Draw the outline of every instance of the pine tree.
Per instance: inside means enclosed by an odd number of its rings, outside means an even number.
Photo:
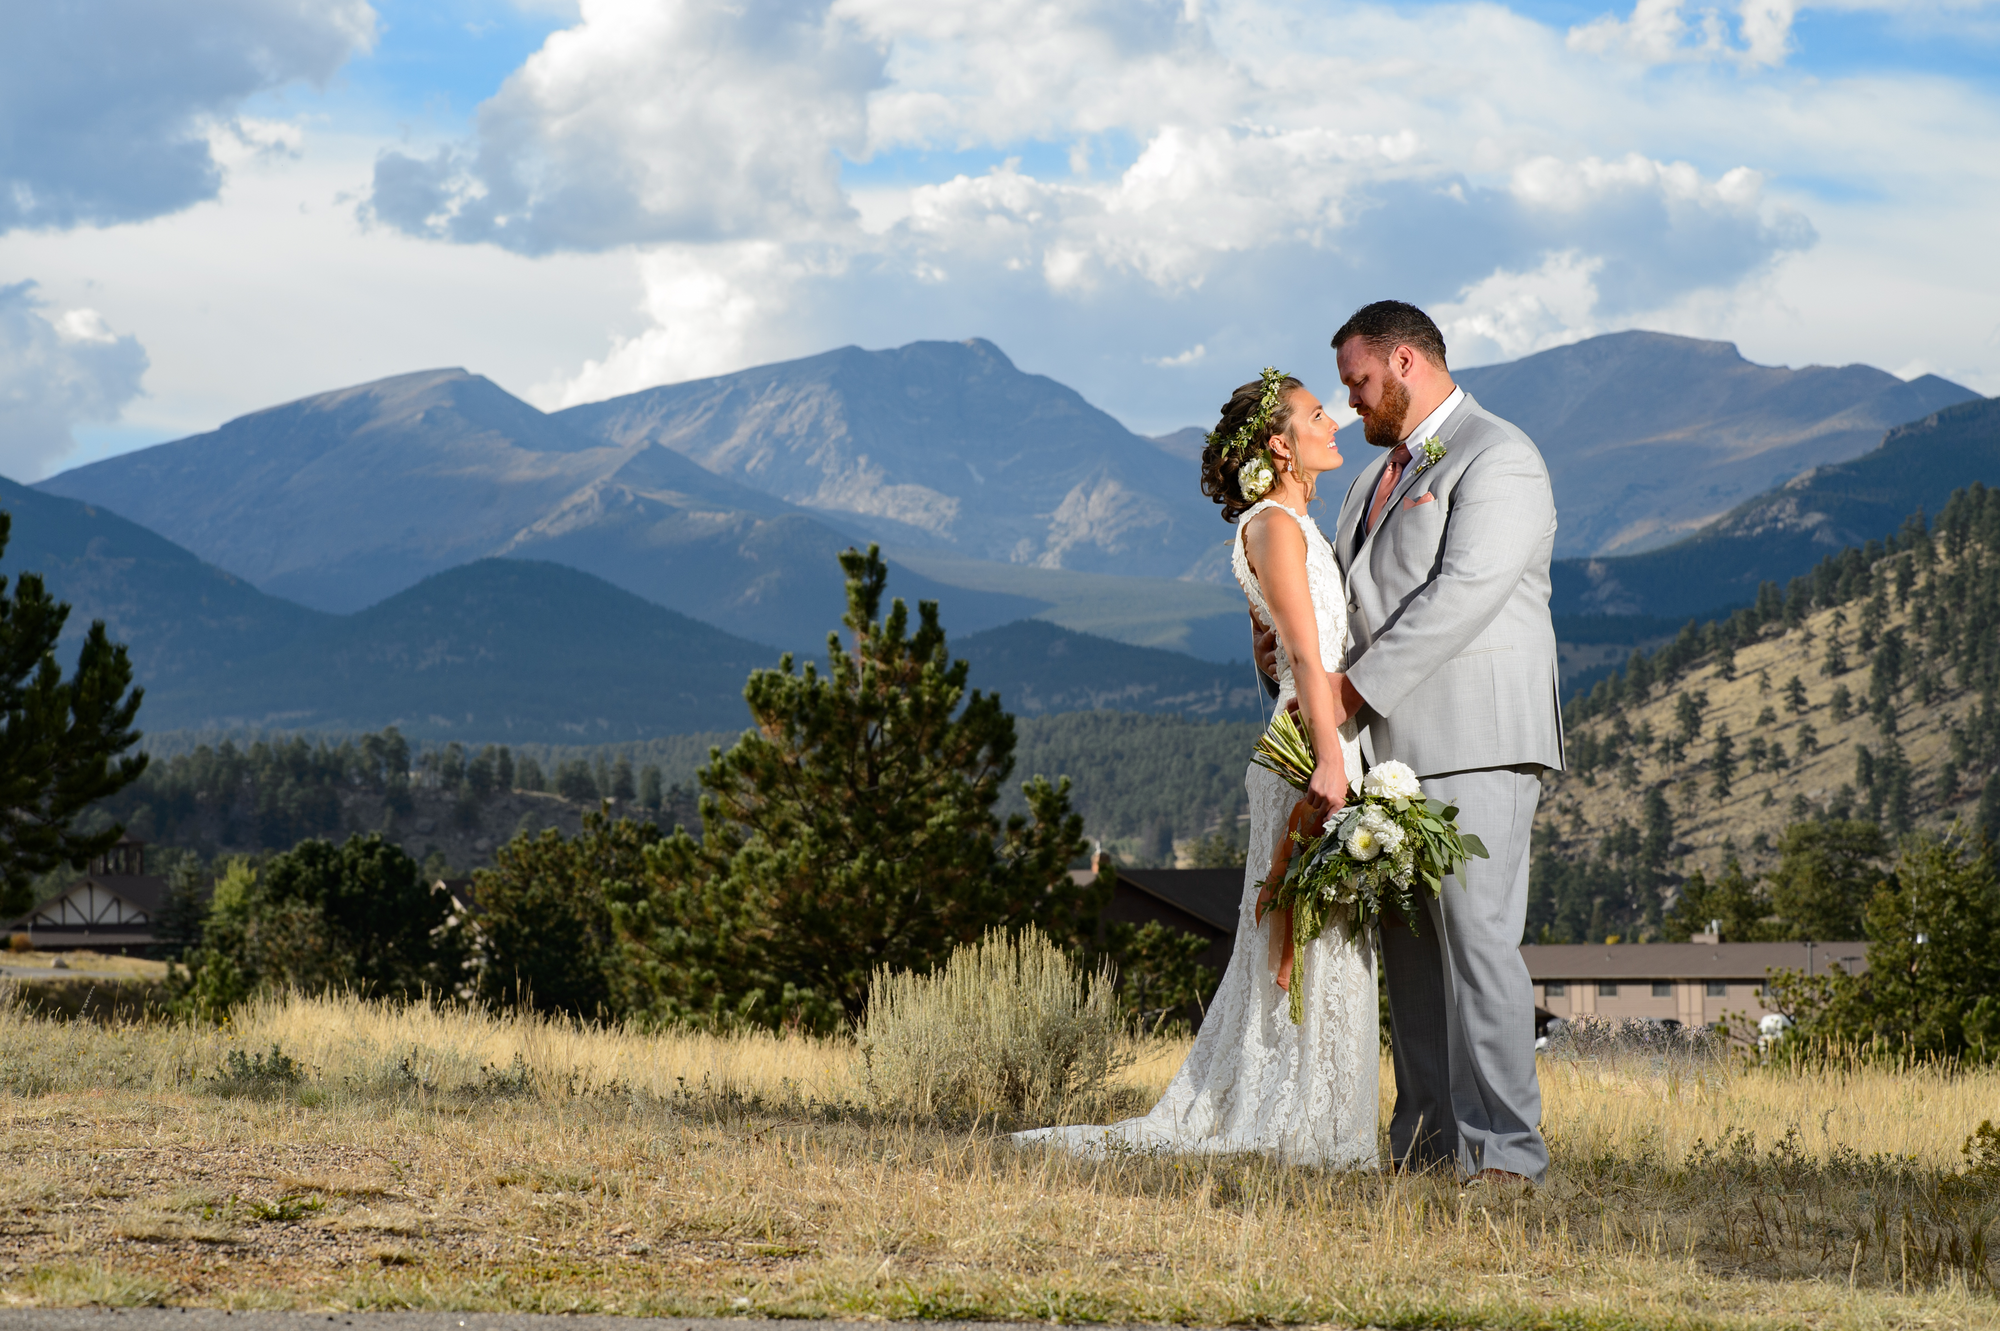
[[[1870,945],[1867,970],[1856,976],[1835,975],[1820,993],[1805,993],[1813,1008],[1798,1014],[1806,1034],[1841,1042],[1879,1042],[1898,1053],[1958,1056],[1984,1062],[2000,1056],[2000,889],[1991,847],[1971,848],[1930,836],[1907,840],[1895,874],[1868,902],[1864,928]]]
[[[131,687],[132,671],[125,646],[111,643],[102,622],[94,622],[84,638],[74,673],[65,681],[54,653],[71,608],[49,596],[40,575],[23,572],[8,595],[5,577],[0,577],[0,783],[0,908],[10,916],[31,906],[32,879],[64,862],[79,870],[118,841],[124,829],[116,824],[88,833],[77,831],[76,821],[91,803],[111,796],[137,780],[148,764],[145,754],[122,756],[140,737],[133,727],[144,691]],[[0,552],[4,552],[11,530],[11,516],[0,512]]]
[[[1671,941],[1686,941],[1692,934],[1707,931],[1711,922],[1719,922],[1723,942],[1769,941],[1779,935],[1778,927],[1766,919],[1771,905],[1757,883],[1744,874],[1739,862],[1733,855],[1716,881],[1712,885],[1699,870],[1682,885],[1674,908],[1663,920],[1664,935]]]
[[[614,923],[610,895],[644,879],[646,851],[660,840],[654,825],[609,817],[599,809],[584,814],[582,830],[571,839],[554,829],[516,836],[495,850],[493,868],[476,871],[474,891],[478,906],[478,993],[492,1006],[525,1006],[588,1018],[625,1016],[634,1005],[633,983]]]
[[[788,654],[777,669],[753,672],[744,694],[757,725],[702,769],[701,838],[678,830],[651,855],[645,889],[619,895],[615,904],[657,1016],[698,1020],[797,1021],[824,1030],[861,1014],[875,967],[926,970],[988,929],[1035,923],[1060,940],[1082,943],[1093,928],[1103,889],[1074,885],[1067,865],[1084,851],[1081,820],[1069,811],[1067,780],[1054,787],[1039,775],[1024,788],[1030,814],[1000,820],[994,810],[1013,765],[1014,724],[995,696],[967,691],[968,666],[949,657],[935,602],[920,602],[916,632],[901,599],[880,616],[887,567],[875,547],[843,553],[852,651],[831,633],[825,676],[812,663],[797,673]]]
[[[1866,821],[1799,822],[1786,830],[1779,844],[1780,864],[1769,877],[1771,900],[1788,937],[1801,940],[1852,940],[1861,938],[1866,904],[1884,877],[1880,864],[1889,848],[1880,826]]]
[[[1714,730],[1712,757],[1713,782],[1711,795],[1719,801],[1725,801],[1730,797],[1736,766],[1734,755],[1734,743],[1726,724],[1719,723]]]

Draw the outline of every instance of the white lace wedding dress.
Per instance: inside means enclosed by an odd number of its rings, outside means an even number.
[[[1377,992],[1372,941],[1331,925],[1294,962],[1293,983],[1302,985],[1303,1024],[1291,1023],[1288,993],[1275,983],[1270,961],[1269,922],[1255,919],[1259,887],[1298,795],[1280,778],[1253,763],[1246,774],[1250,819],[1248,856],[1231,959],[1188,1057],[1160,1101],[1147,1115],[1106,1126],[1058,1127],[1016,1134],[1018,1142],[1060,1145],[1076,1150],[1131,1149],[1178,1153],[1263,1152],[1289,1162],[1339,1168],[1372,1167],[1377,1163],[1379,1048]],[[1271,623],[1269,610],[1243,551],[1243,529],[1256,515],[1273,510],[1297,521],[1306,538],[1308,577],[1325,668],[1343,665],[1349,640],[1344,589],[1332,549],[1311,519],[1268,499],[1239,518],[1232,558],[1234,572],[1260,622]],[[1351,725],[1343,729],[1342,748],[1350,781],[1361,777],[1360,750]],[[1291,667],[1281,646],[1279,657],[1280,708],[1296,694]]]

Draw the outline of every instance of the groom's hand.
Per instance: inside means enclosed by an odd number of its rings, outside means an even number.
[[[1344,672],[1330,672],[1329,678],[1335,697],[1337,713],[1336,724],[1343,724],[1356,716],[1366,705],[1366,701]]]
[[[1260,623],[1253,611],[1251,616],[1253,627],[1253,655],[1259,672],[1275,682],[1278,672],[1277,661],[1278,635],[1274,627],[1268,627]]]

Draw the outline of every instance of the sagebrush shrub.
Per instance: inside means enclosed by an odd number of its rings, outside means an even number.
[[[1088,1114],[1106,1104],[1110,1074],[1132,1061],[1114,993],[1115,972],[1107,962],[1089,975],[1032,925],[1017,934],[990,930],[978,943],[958,946],[943,966],[927,974],[876,970],[862,1027],[861,1049],[869,1092],[882,1106],[927,1115],[1003,1114],[1011,1118],[1044,1121],[1070,1114]]]

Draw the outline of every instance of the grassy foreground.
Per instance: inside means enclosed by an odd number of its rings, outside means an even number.
[[[1587,1061],[1543,1064],[1554,1173],[1546,1189],[1461,1189],[1449,1179],[1324,1174],[1249,1158],[1088,1160],[1012,1148],[985,1123],[940,1126],[891,1121],[867,1110],[851,1044],[798,1039],[654,1035],[328,1000],[287,999],[253,1007],[229,1029],[54,1023],[0,1011],[0,1305],[192,1303],[234,1307],[515,1309],[547,1311],[1464,1327],[1986,1326],[2000,1324],[1986,1239],[2000,1205],[2000,1160],[1972,1169],[1960,1149],[1982,1119],[2000,1115],[2000,1073],[1804,1072]],[[1184,1044],[1142,1046],[1121,1098],[1146,1104],[1178,1067]]]

